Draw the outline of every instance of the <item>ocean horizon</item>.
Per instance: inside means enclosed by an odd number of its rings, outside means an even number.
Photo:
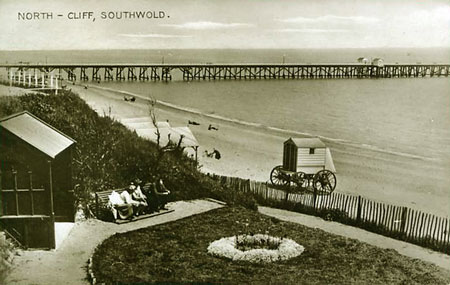
[[[135,63],[139,62],[152,63],[195,63],[204,63],[208,62],[217,63],[324,63],[354,63],[359,57],[374,58],[383,58],[386,63],[435,63],[450,63],[450,48],[440,47],[433,48],[333,48],[313,49],[309,48],[301,49],[128,49],[94,50],[30,50],[16,51],[0,50],[0,63],[28,62],[33,63],[71,63],[75,62],[82,63],[96,62],[115,63]]]

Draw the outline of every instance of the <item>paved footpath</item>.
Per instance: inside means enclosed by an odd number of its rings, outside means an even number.
[[[6,281],[6,284],[24,284],[28,285],[37,284],[49,285],[90,284],[87,280],[87,261],[92,255],[95,249],[103,240],[116,233],[121,232],[125,232],[168,222],[204,212],[221,207],[223,206],[212,201],[202,200],[196,200],[192,201],[180,201],[168,204],[168,208],[175,210],[169,213],[120,225],[112,223],[108,223],[93,219],[76,224],[66,239],[57,250],[45,251],[41,250],[19,251],[20,255],[15,257],[13,270]]]
[[[297,223],[313,228],[317,228],[334,234],[351,238],[382,248],[393,249],[399,253],[406,256],[419,259],[424,261],[429,262],[448,270],[450,269],[450,256],[445,254],[439,253],[422,247],[369,232],[365,230],[345,225],[335,222],[326,221],[320,218],[289,211],[265,207],[259,207],[258,209],[260,213],[280,219],[280,220]]]
[[[130,231],[172,221],[218,208],[223,206],[212,201],[202,200],[180,201],[168,205],[174,212],[146,219],[120,225],[100,221],[94,219],[76,224],[66,239],[57,250],[47,251],[38,250],[20,251],[20,255],[15,258],[14,267],[5,284],[22,284],[31,285],[35,284],[52,285],[89,284],[86,271],[87,261],[92,255],[95,249],[103,240],[116,233]],[[335,234],[355,239],[383,248],[393,249],[404,255],[433,263],[446,269],[450,269],[450,256],[442,254],[417,246],[368,232],[364,230],[344,225],[334,222],[329,222],[317,217],[266,207],[259,207],[259,212],[265,215],[272,216],[282,220],[302,224],[309,227],[316,228]]]

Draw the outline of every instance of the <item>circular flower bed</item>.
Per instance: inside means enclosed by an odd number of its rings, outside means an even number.
[[[208,247],[208,253],[209,253],[215,256],[225,257],[236,261],[241,260],[255,263],[266,262],[271,262],[285,260],[298,256],[304,251],[304,247],[300,245],[291,239],[274,237],[263,234],[258,234],[254,235],[242,235],[222,238],[211,243]]]

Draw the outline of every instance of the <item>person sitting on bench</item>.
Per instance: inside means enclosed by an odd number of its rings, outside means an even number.
[[[109,208],[110,206],[115,222],[118,218],[123,219],[127,219],[131,218],[133,214],[133,210],[132,205],[126,204],[119,193],[112,191],[112,192],[109,196]]]
[[[147,206],[147,202],[137,201],[132,198],[133,193],[137,187],[132,183],[126,190],[121,193],[122,198],[126,204],[132,205],[133,209],[133,214],[134,212],[137,217]]]
[[[148,207],[148,203],[147,198],[141,190],[140,185],[143,182],[138,178],[136,178],[134,182],[136,187],[131,196],[133,200],[140,202],[142,207],[141,208],[141,212],[138,214],[143,214],[145,213],[145,209]]]
[[[157,198],[158,196],[159,204],[158,210],[168,210],[165,206],[168,201],[168,197],[171,192],[165,186],[162,179],[160,178],[156,181],[154,189],[155,195]]]
[[[148,198],[149,204],[149,210],[152,212],[156,212],[160,210],[168,210],[165,206],[168,201],[168,197],[170,192],[164,185],[162,179],[156,179],[155,177],[151,177],[153,182],[149,182],[144,185],[143,189]]]

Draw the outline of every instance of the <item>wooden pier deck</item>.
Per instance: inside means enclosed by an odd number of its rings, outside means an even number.
[[[229,63],[219,64],[166,64],[144,63],[110,63],[66,64],[33,64],[21,63],[19,64],[0,64],[0,68],[7,68],[8,79],[12,78],[33,81],[44,74],[46,79],[50,74],[60,79],[87,81],[106,81],[115,80],[140,81],[155,80],[169,81],[173,79],[173,74],[178,73],[183,80],[229,80],[252,79],[318,79],[341,78],[396,78],[409,77],[413,78],[430,77],[448,77],[450,73],[450,64],[400,63],[387,63],[380,65],[357,63],[305,63],[297,64],[291,63],[279,64],[259,63],[233,64]]]

